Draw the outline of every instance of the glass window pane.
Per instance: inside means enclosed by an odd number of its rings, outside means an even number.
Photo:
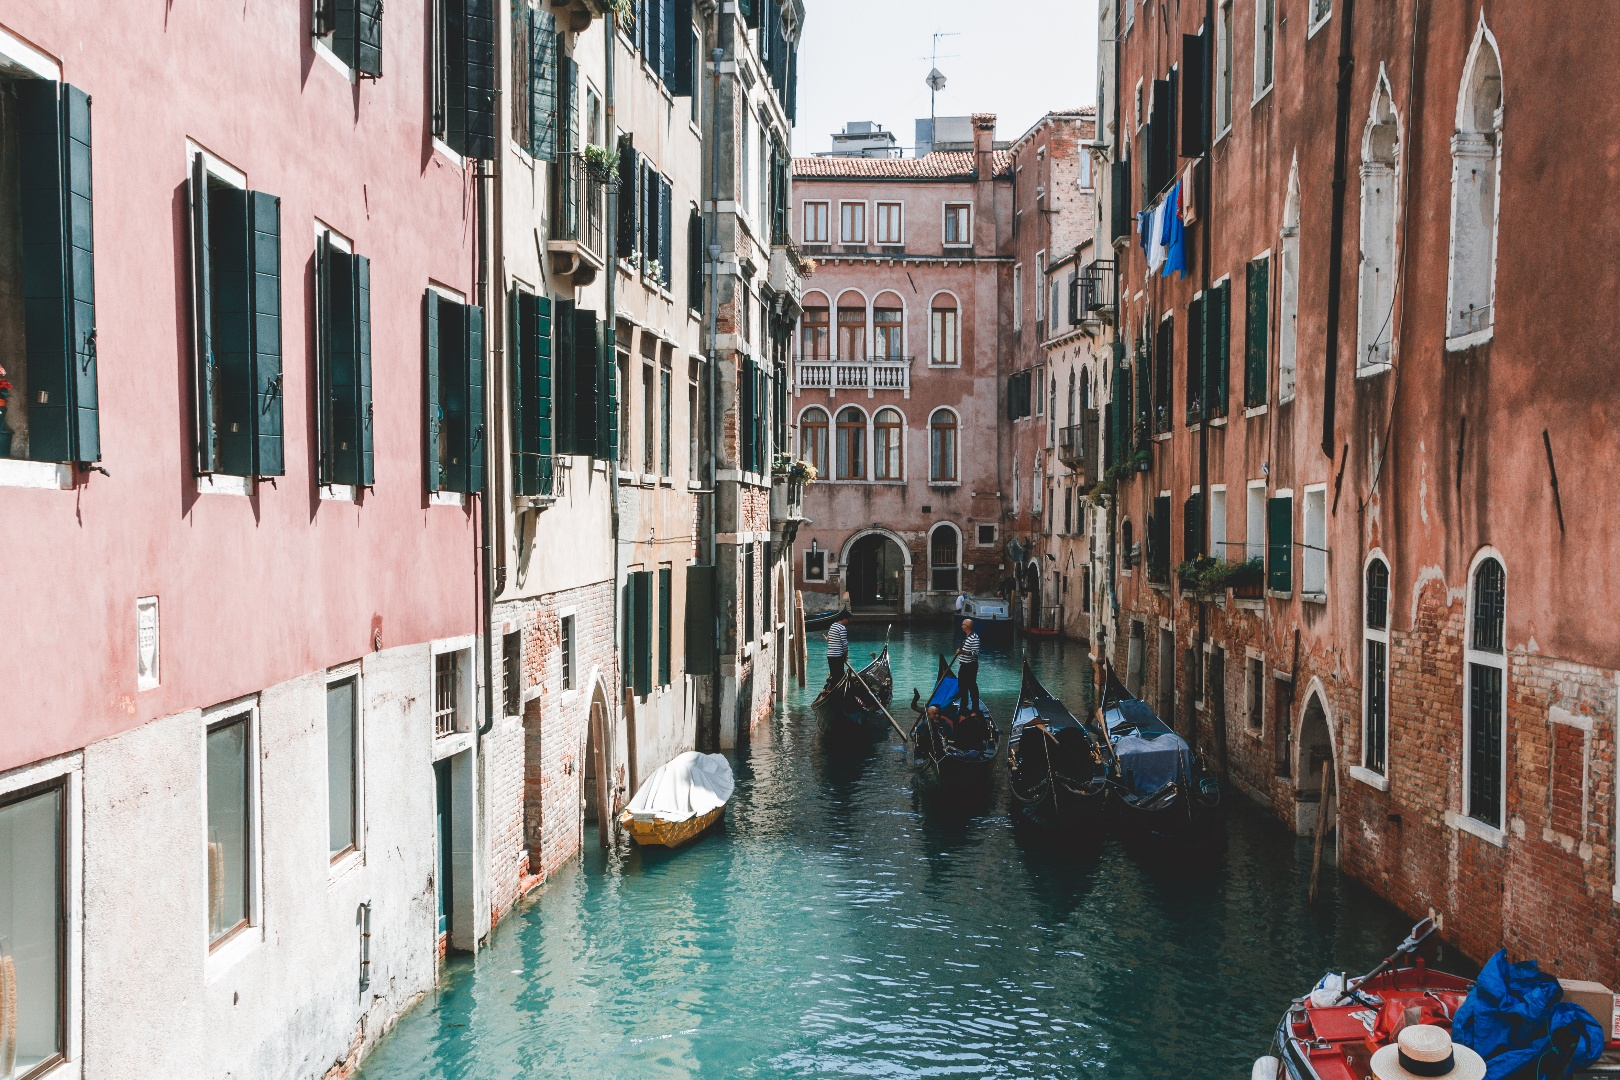
[[[248,862],[249,826],[248,789],[248,718],[244,716],[210,729],[207,735],[207,864],[209,895],[210,942],[215,942],[248,920]]]
[[[327,739],[329,782],[329,850],[334,855],[355,845],[356,830],[355,813],[355,688],[355,680],[351,678],[329,685],[327,696]]]
[[[1491,666],[1470,664],[1469,707],[1468,811],[1470,816],[1493,827],[1501,828],[1502,696],[1502,670]]]
[[[1503,651],[1503,627],[1505,611],[1505,575],[1501,564],[1494,559],[1486,559],[1480,563],[1475,572],[1473,624],[1472,629],[1472,647],[1477,650],[1499,652]]]
[[[1386,714],[1385,691],[1387,657],[1386,646],[1383,642],[1370,640],[1366,643],[1365,712],[1363,763],[1365,767],[1380,774],[1384,773],[1385,759],[1385,736]]]
[[[15,994],[14,1043],[16,1073],[20,1075],[61,1052],[62,943],[59,937],[61,854],[61,788],[57,788],[0,807],[0,1002],[11,992]],[[11,1049],[6,1046],[7,1030],[0,1028],[0,1066],[4,1065]]]

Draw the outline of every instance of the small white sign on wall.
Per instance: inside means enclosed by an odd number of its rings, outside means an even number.
[[[137,632],[137,674],[138,690],[142,691],[156,688],[160,683],[159,647],[158,598],[154,596],[136,598]]]

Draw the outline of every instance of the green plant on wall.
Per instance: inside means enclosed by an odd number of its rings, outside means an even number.
[[[1175,573],[1184,591],[1204,596],[1218,596],[1230,588],[1258,583],[1264,576],[1264,564],[1262,559],[1256,558],[1240,561],[1228,561],[1204,555],[1182,563],[1175,568]]]
[[[588,144],[583,147],[581,154],[587,168],[594,178],[605,180],[615,175],[619,156],[609,148],[592,144]]]
[[[1097,484],[1092,487],[1088,493],[1089,502],[1095,506],[1102,506],[1107,498],[1116,493],[1119,480],[1130,473],[1136,472],[1150,461],[1150,454],[1146,449],[1142,449],[1108,467]]]

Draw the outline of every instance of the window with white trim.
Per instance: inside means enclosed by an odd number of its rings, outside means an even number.
[[[848,245],[862,245],[866,244],[865,202],[840,202],[840,243]]]
[[[804,244],[825,244],[829,242],[828,226],[829,222],[829,204],[824,201],[806,201],[803,206],[803,218],[802,239]]]
[[[876,242],[881,245],[903,245],[903,205],[898,202],[878,202],[875,209],[876,217]]]
[[[1044,290],[1046,257],[1045,251],[1036,252],[1035,259],[1034,275],[1035,293],[1035,319],[1037,324],[1044,323],[1046,317],[1045,294]]]
[[[955,483],[958,479],[958,417],[951,409],[941,407],[935,410],[930,417],[930,481],[936,483]],[[994,526],[980,526],[981,539],[985,529],[990,529],[993,543]]]
[[[209,944],[213,948],[250,925],[252,917],[254,808],[251,775],[253,756],[252,710],[232,713],[208,724],[205,735],[206,787],[206,869]]]
[[[939,294],[933,299],[930,322],[930,364],[937,366],[957,366],[960,362],[959,327],[959,314],[956,299],[948,294]]]
[[[1328,559],[1326,529],[1326,492],[1325,485],[1305,488],[1302,508],[1303,528],[1302,574],[1302,592],[1307,598],[1320,599],[1327,595]]]
[[[18,1077],[37,1077],[65,1058],[68,1052],[68,996],[71,980],[67,965],[66,883],[68,879],[67,780],[59,777],[0,796],[0,937],[0,1011],[0,1065],[10,1065]]]
[[[1258,100],[1271,86],[1274,79],[1276,28],[1276,0],[1255,0],[1255,41],[1253,87],[1253,97]]]
[[[1325,23],[1332,13],[1332,0],[1310,0],[1310,12],[1308,34],[1314,34]]]
[[[1281,243],[1281,274],[1277,339],[1278,373],[1278,402],[1291,401],[1295,396],[1297,344],[1300,195],[1297,154],[1291,168],[1285,205]]]
[[[1491,338],[1494,323],[1494,279],[1497,243],[1502,127],[1502,77],[1499,56],[1482,16],[1464,73],[1452,141],[1452,192],[1448,294],[1447,348],[1462,349]]]
[[[1389,567],[1382,557],[1376,555],[1368,561],[1364,576],[1364,635],[1362,753],[1362,767],[1381,776],[1386,775],[1388,743],[1389,639]]]
[[[1493,555],[1478,557],[1470,578],[1468,610],[1466,623],[1463,790],[1465,815],[1497,830],[1504,826],[1506,658],[1505,653],[1505,574],[1501,562]]]
[[[946,204],[944,209],[943,230],[943,245],[948,246],[970,246],[972,242],[971,223],[971,204]]]
[[[1210,490],[1208,552],[1214,558],[1225,560],[1230,559],[1227,538],[1227,498],[1226,487],[1222,486],[1213,486]]]
[[[1012,293],[1013,321],[1013,327],[1015,331],[1021,329],[1022,319],[1022,264],[1016,264],[1013,269]]]
[[[1358,369],[1379,367],[1390,363],[1392,342],[1397,213],[1395,188],[1399,141],[1399,125],[1386,76],[1381,72],[1362,139],[1361,250],[1358,304]]]
[[[954,525],[947,523],[940,523],[935,525],[930,535],[929,551],[930,555],[930,588],[937,592],[957,592],[960,588],[960,555],[961,545],[960,536]]]
[[[1233,34],[1234,20],[1232,0],[1222,0],[1217,13],[1216,66],[1216,104],[1215,129],[1217,133],[1223,132],[1231,126],[1233,114]]]
[[[1262,480],[1249,482],[1247,490],[1246,515],[1246,537],[1245,556],[1247,560],[1264,559],[1266,555],[1266,482]]]
[[[327,684],[327,746],[329,837],[329,856],[334,860],[359,847],[359,678],[356,672]]]
[[[825,549],[816,548],[806,550],[804,554],[804,581],[809,582],[825,582],[827,578],[827,553]]]

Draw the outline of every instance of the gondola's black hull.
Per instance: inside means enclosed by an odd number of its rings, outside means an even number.
[[[1042,829],[1066,835],[1085,843],[1099,843],[1107,831],[1108,794],[1104,782],[1099,781],[1077,790],[1060,785],[1054,787],[1043,783],[1032,789],[1021,789],[1014,783],[1012,808],[1015,818]]]
[[[868,744],[882,739],[890,728],[888,723],[879,710],[848,710],[837,704],[818,705],[813,708],[817,721],[818,733],[824,741],[841,745],[857,745]]]
[[[1000,758],[999,747],[994,755],[981,757],[968,757],[949,754],[938,759],[924,755],[913,758],[913,778],[918,785],[943,795],[958,794],[978,796],[988,792],[992,786],[994,774]]]
[[[847,747],[868,745],[885,737],[891,726],[878,702],[886,707],[892,696],[892,676],[886,649],[858,674],[847,675],[843,683],[825,688],[812,704],[819,736],[828,744]]]
[[[1123,836],[1183,839],[1196,836],[1218,824],[1219,808],[1178,786],[1174,791],[1146,799],[1126,797],[1116,789],[1111,794],[1108,807],[1109,821],[1112,829]]]

